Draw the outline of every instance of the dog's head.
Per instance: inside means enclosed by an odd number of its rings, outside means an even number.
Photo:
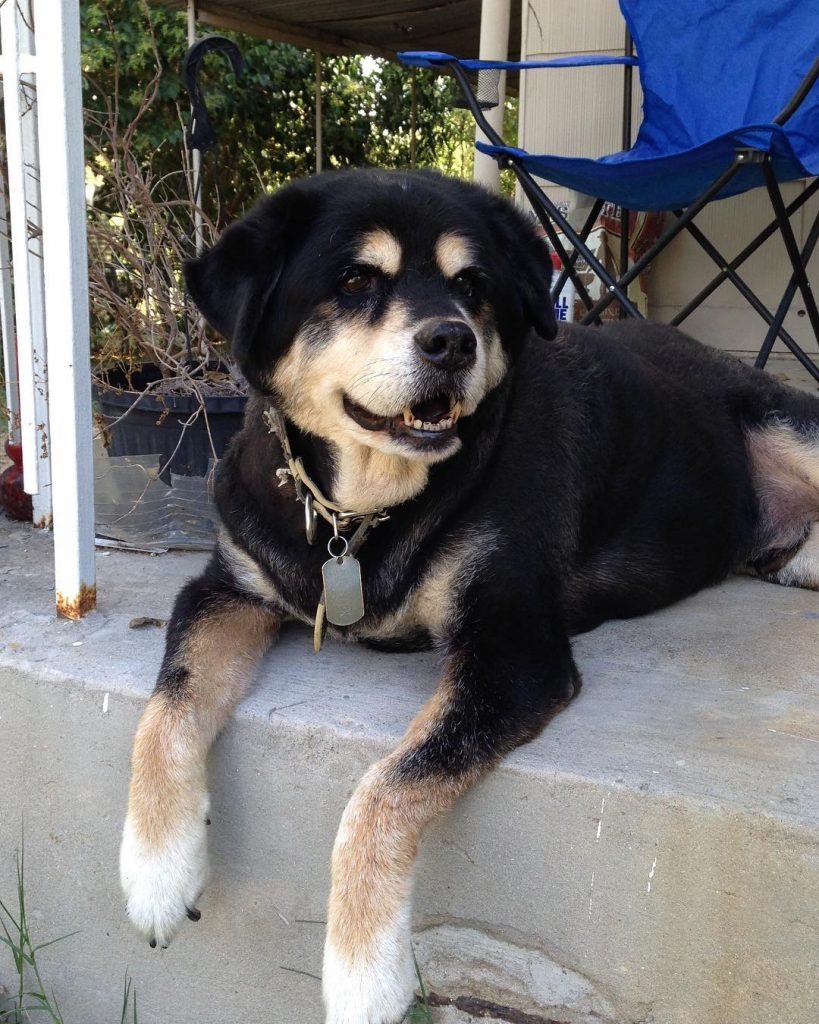
[[[208,321],[232,343],[234,353],[252,387],[276,397],[286,415],[302,429],[338,444],[353,443],[427,462],[439,461],[459,449],[457,418],[472,414],[489,391],[496,387],[532,329],[545,338],[555,337],[555,323],[549,293],[551,263],[545,246],[515,207],[479,188],[429,172],[354,171],[330,173],[291,184],[258,204],[247,216],[227,230],[215,246],[185,269],[189,292]]]

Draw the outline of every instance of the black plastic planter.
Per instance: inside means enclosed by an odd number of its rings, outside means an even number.
[[[231,438],[241,427],[246,400],[245,396],[205,396],[204,402],[205,409],[192,425],[183,430],[182,425],[199,409],[200,401],[196,395],[185,396],[160,394],[137,390],[160,376],[154,368],[148,367],[143,372],[131,374],[128,381],[120,371],[112,371],[107,378],[110,387],[94,385],[94,399],[108,429],[109,454],[113,456],[159,454],[161,461],[161,479],[169,484],[171,473],[186,476],[205,476],[214,451],[218,458],[223,454]]]

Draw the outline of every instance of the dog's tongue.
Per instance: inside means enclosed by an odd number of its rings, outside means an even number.
[[[412,412],[414,417],[420,420],[430,422],[436,422],[444,417],[450,412],[451,404],[450,398],[446,396],[440,396],[417,404],[412,406]]]

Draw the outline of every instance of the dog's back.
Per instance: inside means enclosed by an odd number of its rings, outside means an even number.
[[[567,613],[573,631],[587,630],[605,619],[639,615],[724,578],[730,571],[750,571],[779,583],[819,587],[819,544],[819,400],[663,325],[628,321],[591,329],[567,325],[551,351],[532,343],[518,368],[516,405],[528,413],[519,422],[520,445],[534,445],[540,466],[562,459],[559,477],[566,485],[564,504],[577,509],[575,559],[567,587]]]

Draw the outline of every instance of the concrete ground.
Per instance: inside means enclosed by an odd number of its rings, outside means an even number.
[[[436,1021],[493,1020],[584,1024],[815,1024],[819,1016],[819,794],[819,595],[743,579],[736,579],[644,620],[609,624],[575,643],[586,684],[581,695],[545,732],[474,789],[424,843],[416,886],[416,951],[427,984],[437,995]],[[80,930],[42,953],[43,979],[58,995],[67,1024],[111,1024],[119,1020],[122,978],[130,970],[138,992],[140,1024],[321,1024],[319,976],[330,851],[340,811],[365,767],[391,747],[434,686],[439,666],[435,655],[386,655],[335,645],[314,656],[306,629],[289,629],[212,755],[212,880],[200,904],[203,921],[187,926],[167,951],[152,951],[127,926],[117,879],[117,856],[132,734],[159,664],[164,636],[158,627],[128,628],[135,617],[167,618],[176,588],[202,564],[203,556],[99,552],[99,610],[78,624],[54,617],[50,536],[0,519],[0,900],[14,900],[14,854],[25,832],[29,917],[37,941]],[[0,983],[10,984],[10,960],[0,947]]]

